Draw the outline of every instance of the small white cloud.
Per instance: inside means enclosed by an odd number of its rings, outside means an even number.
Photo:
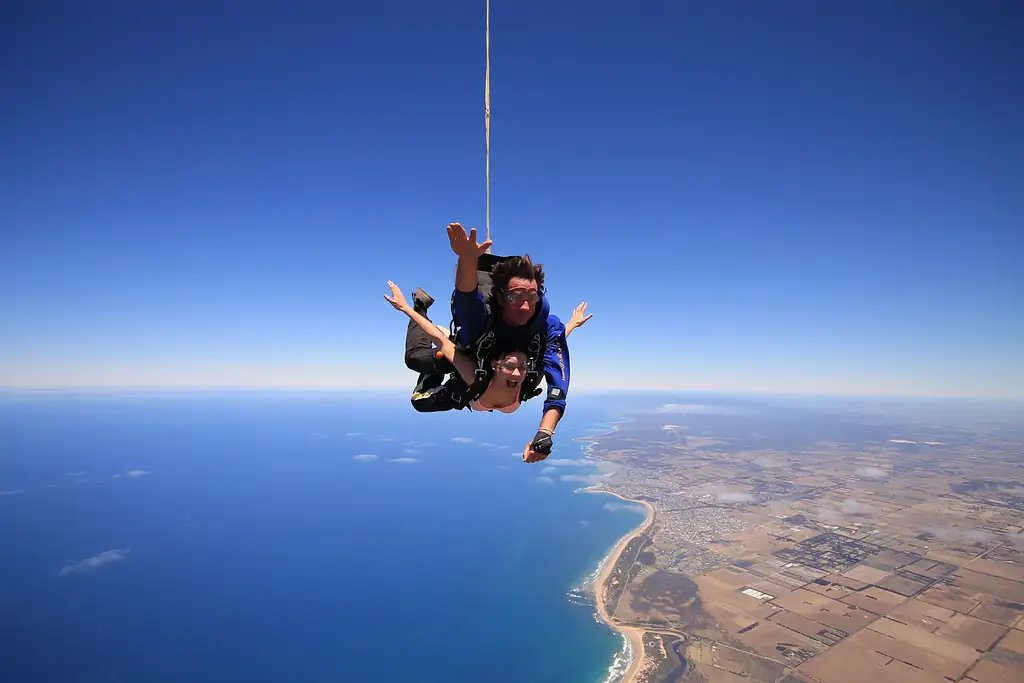
[[[845,499],[842,504],[841,508],[842,512],[852,515],[867,515],[878,512],[877,508],[867,503],[851,499]]]
[[[403,452],[407,454],[417,454],[419,451],[415,449],[403,449]]]
[[[864,478],[879,479],[887,478],[890,475],[884,470],[877,467],[860,467],[855,472],[856,475]]]
[[[754,503],[758,498],[754,495],[746,492],[728,491],[724,491],[715,494],[717,501],[721,503]]]
[[[420,462],[418,458],[405,457],[390,459],[389,462],[407,464]]]
[[[378,459],[378,456],[374,454],[360,454],[353,456],[354,460],[362,462],[369,462]]]
[[[347,437],[351,437],[360,436],[364,434],[363,432],[349,432],[344,434]]]
[[[472,443],[474,439],[471,437],[467,437],[463,436],[461,437],[453,437],[450,439],[454,442],[463,443]]]
[[[131,478],[140,478],[146,476],[150,474],[150,472],[143,470],[130,470],[125,472],[125,476]]]
[[[553,473],[557,471],[557,468],[553,466],[546,466],[540,470],[541,475],[542,474],[549,474]]]
[[[82,573],[96,570],[104,566],[124,560],[130,554],[130,549],[114,549],[102,552],[87,559],[76,562],[70,563],[60,570],[59,574],[64,575],[75,573]]]
[[[587,520],[580,520],[580,522],[581,526],[586,527],[587,527],[591,526],[591,522]]]
[[[993,538],[992,534],[983,530],[977,529],[971,529],[965,533],[966,540],[977,542],[981,542],[989,540]]]
[[[662,427],[663,430],[667,431],[671,431],[680,429],[684,428],[680,426],[672,424],[667,424]]]
[[[549,485],[554,483],[552,478],[547,476],[540,476],[535,479],[539,483]]]
[[[24,493],[24,489],[11,489],[9,490],[0,491],[0,497],[12,496]]]
[[[752,463],[766,469],[783,467],[787,464],[785,460],[770,456],[762,456],[753,460]]]
[[[840,526],[844,524],[844,518],[838,511],[825,507],[819,507],[811,513],[813,519],[833,526]]]

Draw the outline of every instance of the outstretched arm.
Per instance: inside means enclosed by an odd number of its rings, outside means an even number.
[[[572,331],[586,323],[594,315],[592,314],[586,315],[587,306],[587,302],[583,302],[574,309],[569,321],[565,326],[565,335],[567,338]]]
[[[396,309],[404,313],[411,319],[433,340],[438,344],[445,358],[455,366],[464,380],[471,382],[474,378],[474,369],[468,361],[456,353],[456,347],[436,325],[419,313],[408,303],[399,287],[391,281],[386,282],[391,290],[391,296],[384,295],[385,299]]]
[[[556,316],[552,315],[549,319],[547,343],[544,359],[545,373],[548,389],[540,425],[532,442],[524,448],[523,458],[525,462],[537,462],[543,460],[550,454],[554,432],[565,410],[570,375],[569,352],[566,340],[566,328]]]
[[[481,244],[477,243],[476,229],[472,228],[467,238],[464,227],[457,223],[453,223],[446,226],[452,250],[459,257],[456,272],[456,288],[459,292],[470,293],[475,292],[479,284],[477,272],[479,255],[483,255],[493,242],[488,240]]]

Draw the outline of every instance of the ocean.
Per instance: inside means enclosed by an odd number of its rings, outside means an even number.
[[[643,522],[643,516],[602,494],[574,493],[595,470],[579,464],[585,445],[572,439],[610,430],[620,410],[608,396],[574,396],[557,433],[552,462],[524,465],[520,454],[540,421],[539,399],[512,415],[471,413],[417,414],[403,393],[205,393],[5,394],[0,397],[0,633],[0,679],[6,683],[199,682],[454,681],[600,683],[624,643],[619,635],[595,620],[594,605],[575,593],[619,538]]]

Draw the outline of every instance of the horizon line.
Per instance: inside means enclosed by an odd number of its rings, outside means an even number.
[[[392,385],[359,386],[247,385],[134,385],[0,385],[0,393],[14,394],[71,393],[211,393],[223,392],[282,393],[355,393],[359,392],[388,393],[409,393],[409,388]],[[1024,400],[1024,394],[964,394],[884,391],[879,392],[802,390],[731,389],[704,387],[642,387],[583,387],[572,389],[571,394],[694,394],[699,393],[729,395],[770,396],[815,396],[849,398],[969,399],[984,400]]]

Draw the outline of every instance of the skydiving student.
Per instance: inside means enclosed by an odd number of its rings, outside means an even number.
[[[467,407],[452,400],[445,401],[443,395],[431,391],[441,385],[445,374],[457,372],[452,363],[438,347],[436,335],[428,328],[423,328],[415,319],[411,319],[407,329],[405,354],[406,366],[422,374],[413,396],[413,404],[419,412],[434,412]],[[582,301],[574,310],[565,328],[565,338],[574,330],[584,324],[594,315],[586,313],[588,304]],[[413,295],[412,310],[430,322],[426,312],[432,300],[419,288]],[[476,405],[469,405],[474,410],[501,410],[506,413],[513,410],[502,410],[502,406],[481,407]],[[449,336],[447,328],[439,326],[430,325],[448,340]],[[464,354],[476,363],[472,350],[462,350]],[[517,365],[522,372],[525,365],[526,353],[520,353],[523,363]],[[514,351],[518,350],[494,349],[498,351]]]
[[[511,413],[518,409],[522,401],[523,383],[526,377],[527,354],[519,349],[494,345],[490,350],[488,370],[485,383],[475,393],[470,389],[478,384],[478,360],[473,352],[457,348],[444,328],[435,325],[418,310],[419,306],[410,305],[397,285],[388,281],[391,295],[384,298],[395,308],[410,317],[410,328],[407,338],[407,346],[416,345],[430,357],[421,359],[427,362],[437,361],[436,352],[443,356],[440,360],[454,368],[453,377],[445,383],[413,396],[413,405],[421,412],[431,412],[467,408],[472,410]],[[550,454],[550,438],[553,432],[549,432],[542,426],[535,438],[524,450],[524,462],[534,462],[542,460]],[[566,335],[590,319],[585,301],[576,308],[566,330]],[[436,343],[440,348],[439,352],[434,351],[430,342]],[[548,443],[536,443],[539,439]]]
[[[430,343],[440,335],[450,340],[431,323],[426,328],[413,317],[407,333],[406,365],[421,374],[412,402],[416,409],[425,412],[463,408],[514,411],[522,401],[542,393],[538,387],[543,373],[549,387],[540,427],[534,439],[524,450],[524,460],[531,462],[542,460],[550,453],[554,430],[564,411],[569,381],[569,358],[566,335],[592,317],[586,314],[586,302],[577,307],[567,328],[551,312],[543,288],[544,274],[541,265],[534,265],[528,257],[496,257],[484,253],[493,242],[477,243],[475,228],[467,235],[461,225],[454,223],[448,226],[450,245],[459,258],[452,302],[453,322],[458,329],[454,336],[464,359],[475,359],[473,375],[467,376],[461,370],[442,386],[444,375],[455,370],[446,353],[436,353]],[[504,392],[519,388],[518,396],[509,395],[504,402],[490,403],[493,395],[483,396],[491,386],[492,377],[505,377],[508,372]],[[425,320],[427,310],[434,299],[418,289],[413,297],[414,305],[408,308]]]

